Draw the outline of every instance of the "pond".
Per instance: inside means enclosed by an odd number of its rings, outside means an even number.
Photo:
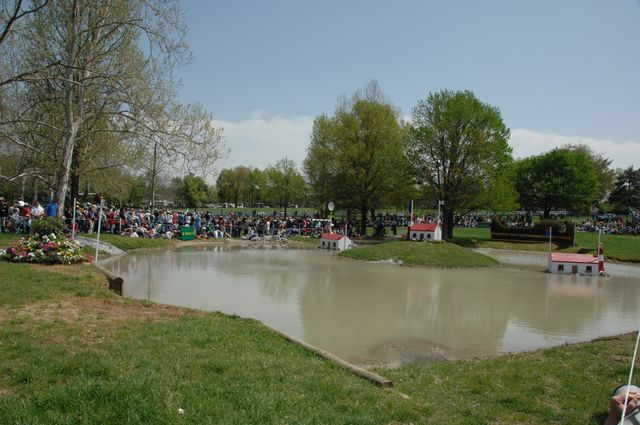
[[[101,264],[125,279],[124,296],[161,303],[254,318],[359,365],[398,365],[427,362],[442,358],[452,359],[554,346],[637,330],[640,322],[640,266],[607,264],[608,277],[561,276],[544,273],[546,258],[545,254],[485,251],[499,260],[504,266],[490,269],[435,269],[360,262],[336,257],[334,252],[278,247],[248,248],[224,245],[199,245],[170,251],[139,253],[109,259]]]

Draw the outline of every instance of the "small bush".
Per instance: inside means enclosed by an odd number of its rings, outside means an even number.
[[[46,217],[36,221],[33,225],[33,232],[35,237],[39,239],[43,236],[49,236],[53,233],[58,239],[64,236],[66,231],[66,227],[64,223],[61,219],[54,217]]]

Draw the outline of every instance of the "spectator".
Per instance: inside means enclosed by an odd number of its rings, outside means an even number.
[[[0,197],[0,233],[7,231],[8,231],[9,211],[9,206],[6,202],[4,198],[5,197]]]
[[[616,425],[620,423],[625,401],[627,389],[627,385],[622,385],[614,389],[609,405],[609,414],[603,425]],[[640,388],[636,386],[632,385],[629,388],[629,393],[626,411],[625,412],[625,420],[622,424],[636,424],[640,416],[640,411],[638,410],[640,397]]]
[[[45,206],[45,213],[46,217],[56,217],[58,208],[56,203],[51,198],[48,203]]]
[[[16,233],[18,233],[20,227],[24,233],[30,233],[31,221],[31,210],[28,204],[21,200],[18,203],[20,214],[19,219],[18,226],[16,226]]]
[[[37,221],[44,217],[45,212],[44,210],[38,201],[36,201],[34,205],[32,207],[30,211],[31,217],[31,225],[35,224]]]

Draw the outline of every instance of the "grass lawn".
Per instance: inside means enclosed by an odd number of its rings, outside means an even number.
[[[100,241],[111,244],[125,251],[130,251],[138,249],[143,249],[166,248],[174,246],[178,243],[179,239],[169,239],[159,238],[155,239],[149,238],[135,238],[111,234],[100,234]],[[82,236],[96,239],[96,234],[79,234],[76,236]]]
[[[497,261],[489,257],[454,244],[404,241],[392,241],[369,246],[359,247],[340,252],[340,256],[366,261],[389,260],[400,260],[407,265],[420,265],[442,267],[484,267],[498,265]]]
[[[13,424],[331,424],[602,424],[611,388],[625,381],[633,350],[634,336],[487,359],[435,363],[378,372],[394,381],[394,388],[381,389],[286,341],[253,320],[157,305],[118,297],[106,291],[104,277],[89,265],[49,266],[0,263],[0,424]]]
[[[548,243],[509,242],[495,241],[490,240],[490,228],[455,228],[454,230],[454,240],[451,242],[468,247],[480,247],[500,249],[543,251],[548,251]],[[614,259],[619,261],[640,262],[640,237],[636,236],[616,235],[611,235],[603,234],[602,239],[605,251],[605,258]],[[596,253],[598,235],[596,233],[584,232],[576,232],[576,246],[567,248],[559,248],[554,244],[552,248],[557,251],[564,252],[569,252]]]
[[[10,245],[12,241],[18,241],[23,235],[16,235],[12,233],[0,233],[0,248],[4,248]]]

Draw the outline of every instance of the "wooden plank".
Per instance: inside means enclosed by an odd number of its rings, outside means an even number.
[[[360,377],[368,380],[381,387],[392,387],[393,385],[392,381],[382,376],[352,364],[340,358],[333,354],[312,345],[293,336],[283,332],[268,325],[264,324],[267,328],[280,335],[287,340],[303,347],[308,350],[313,352],[321,357],[331,361],[346,369],[352,373]]]

